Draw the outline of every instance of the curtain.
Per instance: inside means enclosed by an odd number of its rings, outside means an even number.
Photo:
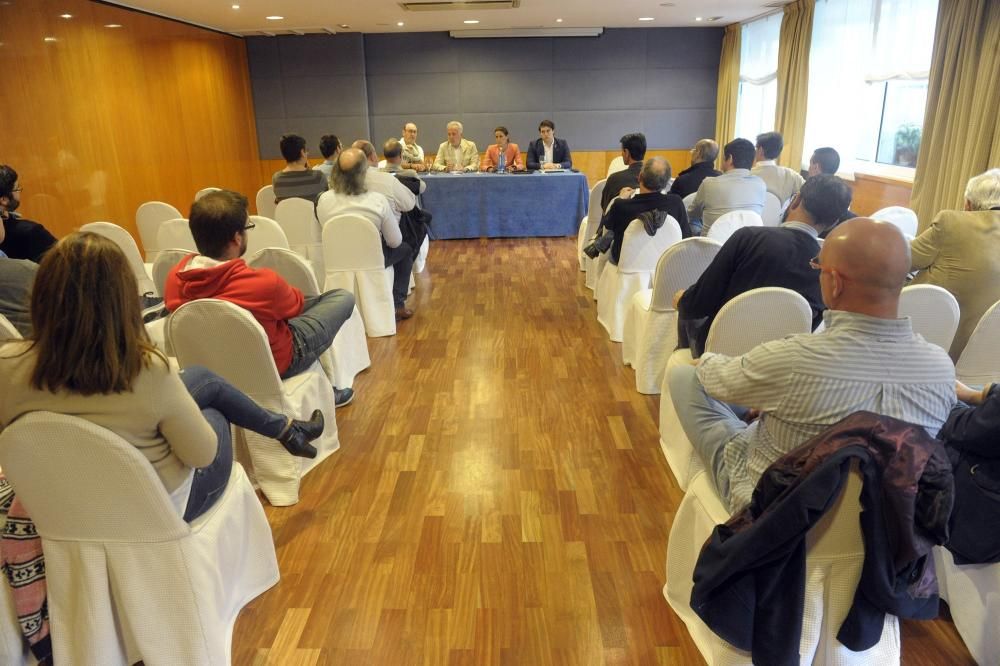
[[[719,159],[719,169],[723,158],[721,148],[734,138],[736,125],[739,90],[741,34],[741,25],[737,23],[726,27],[723,38],[718,80],[717,103],[717,115],[715,133],[715,140],[720,145]]]
[[[931,55],[929,45],[933,44],[935,22],[938,0],[879,0],[874,4],[873,31],[871,56],[868,60],[866,80],[872,82],[895,80],[919,80],[928,78]]]
[[[797,0],[784,8],[780,31],[777,74],[778,86],[774,128],[784,136],[784,148],[778,163],[798,171],[801,167],[803,153],[808,102],[809,82],[809,62],[815,0]]]
[[[753,141],[758,133],[774,130],[779,41],[781,14],[775,13],[743,25],[739,45],[739,85],[735,132],[735,136],[747,138]]]
[[[927,227],[940,210],[962,208],[967,179],[1000,164],[1000,24],[1000,3],[996,0],[940,0],[922,137],[917,165],[911,204],[918,216],[921,231]]]

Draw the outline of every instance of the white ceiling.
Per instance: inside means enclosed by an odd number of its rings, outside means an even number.
[[[117,4],[234,34],[342,32],[378,33],[465,30],[471,29],[498,30],[517,28],[593,28],[715,26],[726,25],[766,13],[791,0],[640,0],[520,0],[519,8],[412,12],[404,10],[397,0],[128,0]],[[269,15],[284,16],[282,20],[266,20]],[[480,20],[478,25],[466,25],[465,20]],[[653,21],[639,22],[639,17],[652,17]],[[713,17],[721,17],[713,22],[707,20]]]

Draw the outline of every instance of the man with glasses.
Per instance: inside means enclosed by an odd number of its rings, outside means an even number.
[[[52,234],[40,224],[26,219],[15,212],[20,205],[22,189],[16,171],[8,165],[0,165],[0,215],[3,225],[3,233],[0,237],[0,253],[12,259],[26,259],[38,263],[44,254],[56,241]]]
[[[402,159],[401,164],[403,169],[411,169],[418,172],[422,172],[426,170],[425,155],[423,148],[416,143],[417,139],[418,129],[415,123],[409,122],[405,124],[403,131],[403,136],[400,140],[402,150],[401,155]]]
[[[820,333],[805,333],[761,344],[738,358],[706,352],[695,365],[672,367],[668,377],[670,395],[684,430],[730,510],[736,512],[746,506],[760,477],[773,462],[856,411],[869,411],[923,427],[931,437],[939,432],[956,400],[954,366],[945,351],[914,333],[909,318],[898,318],[899,297],[910,267],[909,244],[896,226],[865,218],[854,218],[836,227],[813,260],[795,258],[813,268],[827,309],[824,315],[825,330]]]
[[[220,190],[206,195],[193,203],[189,217],[189,225],[199,253],[189,255],[170,271],[165,286],[165,305],[172,312],[188,301],[206,298],[222,299],[248,310],[261,325],[266,333],[277,370],[282,378],[292,377],[305,371],[318,360],[325,362],[325,355],[339,329],[352,315],[355,303],[354,295],[345,290],[335,289],[314,297],[307,298],[272,270],[250,268],[242,258],[247,249],[247,232],[255,227],[249,221],[246,196],[227,190]],[[353,389],[334,387],[336,406],[344,406],[353,399]],[[332,379],[332,368],[323,367]]]

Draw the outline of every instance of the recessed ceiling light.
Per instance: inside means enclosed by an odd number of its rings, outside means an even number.
[[[563,21],[563,19],[561,18],[557,18],[556,21],[558,23],[562,23]]]
[[[346,24],[339,24],[338,27],[345,30],[350,29],[350,25]]]
[[[46,42],[56,42],[58,38],[50,36],[48,37],[44,37],[43,41]]]
[[[62,14],[59,16],[64,19],[70,19],[73,17],[72,14],[66,13]]]
[[[403,21],[400,21],[395,24],[399,27],[403,27],[405,25]]]
[[[106,24],[104,27],[111,29],[115,29],[120,28],[123,26],[121,24],[113,23],[111,24]]]
[[[238,10],[240,9],[240,5],[238,4],[234,4],[230,7],[234,10]]]
[[[477,24],[481,21],[477,20],[473,20],[464,20],[463,23],[466,24]]]
[[[696,22],[700,22],[704,20],[704,18],[699,16],[700,17],[696,17],[695,20]]]
[[[647,22],[655,20],[654,19],[654,17],[642,17],[638,18],[638,20],[643,22]]]
[[[283,20],[284,18],[283,16],[273,15],[264,17],[268,20]]]

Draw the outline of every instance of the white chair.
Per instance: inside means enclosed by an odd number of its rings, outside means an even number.
[[[959,324],[960,316],[959,304],[954,296],[943,288],[935,285],[922,284],[905,287],[900,296],[898,313],[899,317],[910,316],[913,330],[926,340],[941,347],[947,352],[951,345]]]
[[[134,239],[124,228],[109,222],[93,222],[80,227],[80,232],[91,232],[106,237],[117,245],[122,251],[126,257],[138,283],[138,290],[140,295],[152,292],[156,295],[161,295],[156,289],[152,279],[152,263],[144,263]]]
[[[882,209],[874,213],[871,218],[879,221],[888,222],[898,227],[907,237],[911,239],[917,235],[918,227],[918,219],[916,213],[912,210],[908,208],[900,206],[891,206]]]
[[[802,664],[817,666],[842,666],[868,664],[900,664],[900,638],[898,617],[886,615],[880,642],[866,652],[854,653],[837,641],[836,636],[852,605],[864,562],[864,546],[859,521],[862,480],[859,472],[852,470],[840,497],[806,536],[805,588],[802,631],[799,650]],[[702,546],[716,525],[725,522],[730,516],[707,474],[701,471],[692,480],[674,517],[667,545],[666,583],[663,589],[664,597],[683,622],[702,656],[710,666],[750,666],[752,656],[749,652],[738,650],[717,636],[690,607],[694,568]]]
[[[718,217],[708,230],[706,236],[724,244],[728,238],[740,228],[748,226],[763,226],[763,221],[760,215],[753,211],[731,211]]]
[[[174,267],[185,257],[191,254],[191,250],[179,248],[164,248],[159,253],[156,260],[153,264],[152,272],[154,285],[160,295],[164,294],[165,284],[170,270]]]
[[[734,356],[742,355],[761,343],[782,338],[792,334],[810,332],[812,323],[812,311],[807,301],[798,293],[788,289],[776,287],[765,287],[751,290],[738,295],[723,306],[711,325],[705,346],[705,351]],[[692,356],[689,349],[679,349],[671,355],[665,368],[660,398],[660,445],[680,489],[686,489],[690,481],[702,467],[701,461],[688,440],[680,423],[670,395],[668,378],[672,367],[691,363]]]
[[[19,332],[10,320],[0,313],[0,340],[21,339],[22,337]]]
[[[781,202],[777,196],[770,192],[766,192],[763,213],[761,214],[763,225],[772,227],[779,226],[783,207],[783,202]]]
[[[276,206],[273,185],[266,185],[258,191],[255,202],[257,214],[272,219],[276,219]]]
[[[325,431],[312,443],[319,452],[315,460],[292,456],[276,440],[239,428],[234,443],[234,453],[273,506],[285,506],[297,503],[300,481],[304,476],[340,447],[331,381],[318,362],[305,372],[285,380],[280,379],[264,330],[249,312],[229,302],[216,299],[202,299],[188,302],[181,306],[167,318],[166,335],[181,367],[201,365],[219,374],[264,408],[298,419],[307,420],[314,409],[321,409],[325,418]]]
[[[136,225],[145,253],[145,261],[151,263],[155,260],[157,252],[162,248],[158,243],[158,228],[165,221],[182,218],[181,212],[171,205],[157,201],[151,201],[140,205],[136,213]]]
[[[354,294],[364,322],[366,332],[369,337],[378,337],[396,335],[395,310],[392,293],[394,270],[392,266],[386,267],[383,253],[380,233],[369,220],[356,216],[338,216],[324,223],[322,232],[324,259],[326,270],[324,290],[336,288],[346,289]]]
[[[426,263],[429,252],[429,236],[425,236],[420,246],[417,257],[415,259],[412,270],[414,274],[423,272],[426,266]],[[411,286],[412,288],[413,280],[411,275]]]
[[[596,291],[598,320],[608,332],[611,340],[617,342],[622,342],[626,312],[635,293],[649,287],[659,259],[668,248],[681,240],[681,230],[676,220],[668,215],[663,224],[651,238],[647,233],[641,220],[632,220],[624,234],[618,265],[608,262],[601,274]]]
[[[185,249],[193,252],[197,252],[197,247],[193,238],[187,219],[174,219],[162,223],[159,227],[157,234],[158,249],[173,248]]]
[[[269,218],[252,214],[249,218],[250,223],[254,224],[254,228],[247,231],[247,248],[244,256],[250,256],[266,248],[278,248],[289,249],[290,245],[284,232],[277,222]]]
[[[213,187],[207,187],[198,191],[193,199],[196,201],[200,199],[206,195],[212,192],[221,191],[221,188]]]
[[[934,558],[940,596],[948,602],[953,622],[974,660],[979,664],[1000,664],[1000,632],[996,632],[997,620],[1000,615],[1000,563],[956,565],[952,554],[943,547],[934,547]]]
[[[639,291],[633,296],[624,322],[622,351],[623,363],[634,367],[637,392],[645,394],[659,394],[663,380],[663,374],[667,361],[677,344],[677,312],[673,307],[673,295],[680,289],[686,289],[695,283],[721,248],[721,244],[711,239],[696,237],[682,240],[667,249],[657,263],[651,289]]]
[[[996,344],[1000,336],[1000,301],[989,308],[980,319],[956,364],[956,378],[967,384],[979,386],[998,380],[1000,376],[1000,347]]]
[[[279,574],[271,531],[261,506],[241,466],[235,463],[226,490],[211,509],[190,524],[183,522],[151,464],[132,444],[89,421],[61,414],[32,411],[11,424],[0,435],[0,464],[42,537],[54,661],[60,664],[126,665],[142,660],[149,664],[230,664],[232,629],[243,606],[279,581]]]
[[[352,315],[336,334],[330,349],[332,372],[331,380],[338,389],[352,387],[356,375],[371,366],[371,362],[362,317],[356,305]],[[319,295],[320,291],[311,265],[299,255],[291,250],[278,248],[265,248],[254,254],[247,262],[252,268],[269,268],[279,274],[292,286],[299,289],[307,297]]]
[[[607,179],[599,181],[590,191],[588,202],[588,213],[581,221],[578,236],[578,257],[580,270],[586,273],[585,282],[588,288],[594,289],[596,285],[596,273],[591,265],[596,262],[583,253],[583,248],[593,240],[600,222],[603,212],[600,204]]]
[[[310,201],[299,198],[291,198],[282,201],[277,206],[273,218],[279,225],[285,233],[288,243],[288,247],[307,259],[312,265],[318,282],[322,283],[325,279],[325,270],[323,258],[321,227],[316,217],[315,207]]]
[[[624,171],[628,168],[626,164],[625,166],[624,159],[620,156],[613,159],[609,165],[606,175],[606,178],[612,174],[616,172]]]

